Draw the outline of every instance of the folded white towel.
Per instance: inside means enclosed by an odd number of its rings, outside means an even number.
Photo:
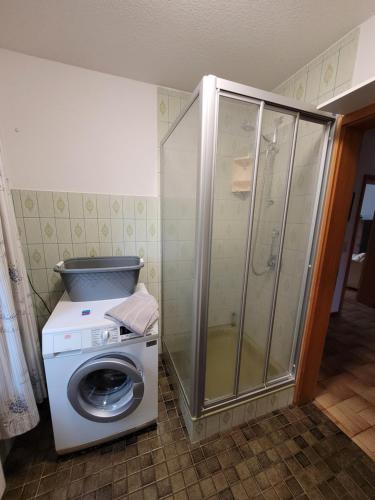
[[[155,298],[150,294],[143,292],[137,292],[125,300],[105,313],[105,317],[113,321],[135,333],[142,335],[146,334],[148,330],[157,320],[159,316],[158,309],[158,304]]]

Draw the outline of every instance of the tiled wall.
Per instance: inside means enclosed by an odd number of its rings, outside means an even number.
[[[53,272],[54,265],[59,261],[72,257],[110,255],[138,255],[144,258],[145,262],[140,278],[147,285],[150,292],[159,300],[160,292],[160,253],[159,198],[116,196],[104,194],[72,193],[22,190],[12,189],[14,205],[28,273],[35,289],[43,298],[51,310],[55,306],[63,291],[63,287],[59,275]],[[190,94],[160,87],[157,110],[159,138],[163,136],[188,100]],[[34,293],[34,302],[39,326],[41,329],[48,317],[48,311]]]
[[[145,260],[145,266],[141,272],[140,279],[145,283],[152,294],[159,300],[160,276],[159,200],[155,197],[133,197],[98,194],[12,190],[16,217],[26,263],[27,270],[34,287],[47,303],[49,307],[53,308],[62,294],[63,286],[59,275],[52,270],[57,262],[73,257],[120,255],[138,255]],[[35,294],[34,301],[39,326],[42,327],[48,317],[48,312]]]
[[[359,27],[353,30],[321,54],[299,70],[284,82],[274,89],[274,92],[306,102],[315,105],[322,103],[348,89],[351,85],[358,44],[359,34]]]
[[[158,107],[157,112],[158,134],[159,141],[158,154],[158,160],[160,161],[160,142],[167,133],[170,127],[175,120],[188,103],[190,99],[191,95],[190,93],[167,88],[165,87],[158,87]],[[158,168],[159,188],[160,186],[160,164],[159,162]]]
[[[160,142],[168,131],[171,125],[179,115],[180,113],[189,102],[191,94],[187,92],[179,91],[163,87],[158,87],[158,126],[159,140]]]

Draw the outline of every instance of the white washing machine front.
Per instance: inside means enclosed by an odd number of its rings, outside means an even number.
[[[96,444],[136,430],[155,422],[157,417],[157,399],[158,349],[157,338],[148,337],[145,341],[129,341],[121,346],[109,346],[101,352],[86,352],[78,354],[60,355],[53,358],[45,359],[45,366],[56,449],[60,453],[64,453]]]
[[[125,299],[119,299],[88,302],[71,302],[68,296],[64,294],[44,327],[42,337],[42,346],[56,449],[60,454],[97,444],[138,429],[154,422],[157,418],[158,398],[158,326],[156,322],[149,335],[142,337],[123,329],[104,317],[105,311]]]

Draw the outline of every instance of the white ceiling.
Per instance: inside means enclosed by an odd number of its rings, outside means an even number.
[[[265,89],[271,89],[356,26],[375,13],[375,0],[0,0],[0,47],[65,63],[179,89],[192,90],[204,74],[212,74]]]

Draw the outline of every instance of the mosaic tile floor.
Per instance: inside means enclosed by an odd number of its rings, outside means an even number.
[[[50,420],[46,410],[41,424],[28,434],[18,438],[5,466],[8,487],[5,500],[30,498],[63,500],[72,498],[104,500],[112,499],[143,500],[157,499],[198,500],[205,498],[226,500],[233,499],[334,499],[375,499],[375,463],[312,404],[300,408],[290,407],[249,422],[226,433],[214,436],[198,444],[191,445],[176,405],[176,397],[167,375],[165,367],[161,364],[159,372],[159,416],[157,429],[137,434],[83,453],[77,453],[58,458],[54,452]]]
[[[355,292],[348,290],[345,295],[345,299],[341,313],[331,319],[322,363],[317,396],[315,402],[324,413],[337,424],[340,429],[353,439],[371,458],[375,461],[375,309],[366,306],[356,301]]]

